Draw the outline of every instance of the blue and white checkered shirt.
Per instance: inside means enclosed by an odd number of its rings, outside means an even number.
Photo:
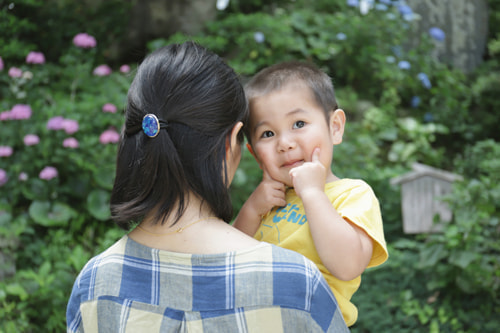
[[[251,248],[227,253],[206,255],[175,253],[146,247],[125,236],[109,249],[89,261],[76,280],[67,308],[67,332],[74,332],[295,332],[349,332],[332,292],[319,271],[313,263],[295,252],[264,243]]]

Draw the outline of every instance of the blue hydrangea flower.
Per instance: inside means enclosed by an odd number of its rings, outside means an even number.
[[[357,0],[347,0],[347,5],[353,7],[358,7],[359,3],[359,1]]]
[[[408,5],[404,4],[400,4],[398,7],[398,9],[404,20],[408,21],[412,21],[414,17],[414,14],[412,10]]]
[[[217,0],[216,4],[216,8],[221,11],[226,9],[229,3],[229,0]]]
[[[433,27],[429,29],[429,33],[431,37],[438,41],[442,41],[445,39],[445,35],[444,31],[437,27]]]
[[[432,122],[434,121],[434,117],[432,113],[428,112],[424,114],[424,121],[427,122]]]
[[[395,63],[396,59],[394,56],[387,56],[386,59],[387,63]]]
[[[394,13],[390,12],[389,12],[385,14],[387,15],[386,16],[388,20],[392,20],[396,19],[396,15]]]
[[[396,57],[401,57],[402,55],[402,50],[400,46],[394,46],[391,48],[393,52]]]
[[[403,60],[398,63],[398,66],[400,69],[407,70],[411,68],[411,64],[407,61]]]
[[[265,41],[265,37],[264,33],[263,33],[259,31],[254,33],[254,40],[258,43],[263,43]]]
[[[346,40],[347,37],[345,33],[340,32],[340,34],[339,32],[336,36],[336,38],[339,40]]]
[[[412,8],[405,4],[402,4],[398,6],[398,10],[400,13],[400,14],[404,16],[405,15],[413,14]]]
[[[390,6],[388,5],[392,5],[392,1],[390,0],[377,0],[381,3]]]
[[[368,13],[373,6],[374,0],[360,0],[360,13],[363,15],[369,14]]]
[[[381,11],[387,11],[388,8],[387,5],[379,3],[380,4],[376,4],[375,7],[375,9]]]
[[[425,73],[422,72],[417,75],[418,79],[420,80],[422,84],[425,88],[429,89],[433,86],[432,85],[428,77]]]
[[[421,101],[420,97],[418,96],[413,96],[410,103],[412,108],[417,108],[419,105]]]

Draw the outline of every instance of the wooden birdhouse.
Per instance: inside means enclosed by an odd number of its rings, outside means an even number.
[[[401,204],[403,219],[403,231],[408,234],[435,232],[442,230],[443,224],[450,221],[452,217],[452,213],[448,206],[441,198],[451,192],[452,188],[452,183],[456,180],[462,179],[462,177],[453,173],[431,167],[423,164],[415,163],[412,167],[412,171],[406,174],[391,179],[391,185],[401,185]],[[439,216],[438,223],[434,223],[435,215]]]

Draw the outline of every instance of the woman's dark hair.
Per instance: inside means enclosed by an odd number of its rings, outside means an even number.
[[[156,210],[155,220],[164,223],[168,217],[175,216],[173,224],[177,222],[186,208],[189,192],[194,193],[210,207],[215,215],[228,223],[232,217],[232,206],[229,194],[226,161],[226,142],[234,125],[239,121],[246,122],[248,115],[248,108],[243,89],[235,72],[218,56],[194,42],[186,42],[182,44],[173,44],[157,50],[146,57],[140,66],[129,90],[125,112],[125,124],[118,148],[116,176],[111,196],[111,206],[112,218],[118,226],[128,229],[152,211]],[[155,138],[148,137],[142,130],[142,119],[147,114],[153,114],[166,123]],[[239,133],[238,140],[243,143],[243,134]]]

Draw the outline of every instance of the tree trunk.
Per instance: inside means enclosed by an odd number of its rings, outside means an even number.
[[[440,42],[435,40],[436,46],[435,56],[439,58],[440,60],[466,72],[471,72],[481,63],[487,46],[488,24],[488,9],[487,0],[407,0],[408,5],[417,13],[421,16],[417,23],[417,36],[427,32],[432,27],[438,27],[446,33],[445,41]]]

